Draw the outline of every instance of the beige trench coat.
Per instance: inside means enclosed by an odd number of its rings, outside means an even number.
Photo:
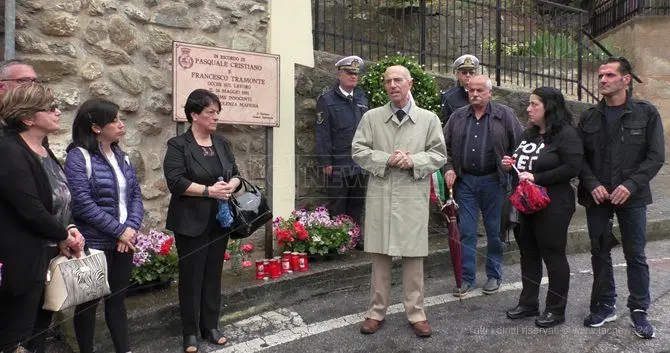
[[[361,119],[352,143],[353,160],[370,173],[366,198],[365,225],[365,251],[393,256],[424,257],[428,255],[428,235],[430,178],[433,172],[442,167],[447,161],[447,152],[440,121],[435,113],[419,108],[413,102],[407,115],[400,124],[389,104],[366,112]],[[414,165],[412,170],[387,167],[387,162],[393,151],[398,149],[409,152]]]

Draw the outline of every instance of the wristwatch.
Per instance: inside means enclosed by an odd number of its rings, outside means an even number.
[[[203,189],[202,196],[205,197],[209,197],[208,186],[205,186],[204,191]]]

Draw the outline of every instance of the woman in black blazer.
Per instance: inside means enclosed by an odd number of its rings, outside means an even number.
[[[223,137],[215,134],[221,105],[219,98],[215,94],[203,89],[197,89],[190,94],[185,105],[185,115],[191,126],[185,133],[169,140],[164,161],[164,173],[171,194],[166,225],[168,229],[174,232],[179,256],[179,291],[180,311],[183,328],[183,347],[185,352],[192,353],[198,350],[197,332],[199,327],[202,338],[218,345],[228,342],[218,328],[221,296],[221,279],[224,253],[228,242],[228,236],[215,219],[218,208],[218,200],[226,200],[239,188],[238,169],[228,141]]]
[[[48,263],[47,253],[56,254],[56,244],[63,254],[79,256],[83,246],[83,238],[77,229],[71,224],[70,195],[63,170],[51,151],[43,143],[46,136],[60,128],[60,112],[54,102],[53,93],[46,87],[36,84],[23,84],[4,93],[0,106],[0,119],[3,123],[6,135],[0,140],[0,210],[0,257],[2,281],[0,285],[0,352],[13,352],[32,335],[42,296]]]

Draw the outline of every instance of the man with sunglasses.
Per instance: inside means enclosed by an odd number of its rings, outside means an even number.
[[[24,83],[38,83],[40,82],[33,67],[20,59],[12,59],[0,63],[0,94],[12,88]]]
[[[469,99],[467,89],[470,78],[474,76],[479,64],[479,59],[473,55],[465,54],[456,59],[453,64],[453,69],[456,73],[457,81],[456,85],[441,94],[441,116],[442,126],[446,125],[449,118],[454,111],[459,108],[469,104]]]
[[[11,59],[1,62],[0,63],[0,96],[8,90],[24,83],[38,83],[40,82],[33,67],[20,59]],[[3,130],[4,123],[0,120],[0,137],[4,136],[4,128]],[[45,147],[48,143],[45,137]]]

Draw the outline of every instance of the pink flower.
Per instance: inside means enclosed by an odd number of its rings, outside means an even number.
[[[252,252],[254,248],[253,244],[249,243],[247,244],[242,245],[241,250],[246,253]]]
[[[231,258],[230,254],[227,250],[224,254],[224,261],[229,261]]]
[[[242,266],[243,268],[250,267],[252,266],[252,262],[248,260],[246,260],[242,262]]]

